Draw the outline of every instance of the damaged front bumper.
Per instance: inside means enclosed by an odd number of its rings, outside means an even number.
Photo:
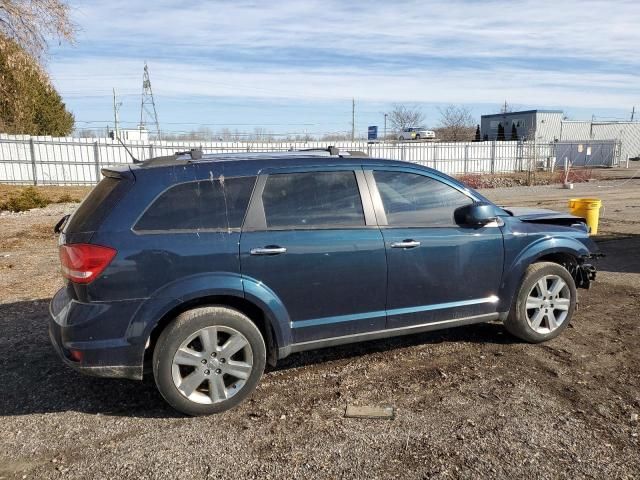
[[[605,255],[601,253],[591,253],[593,254],[586,255],[582,257],[582,262],[577,267],[574,275],[577,287],[586,289],[590,288],[591,281],[595,281],[597,271],[595,266],[591,263],[587,263],[587,260],[600,258]]]

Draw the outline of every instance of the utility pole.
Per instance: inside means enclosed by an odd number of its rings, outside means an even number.
[[[122,102],[118,102],[116,92],[114,87],[113,89],[113,101],[114,123],[114,134],[115,138],[119,138],[119,110],[122,105]]]
[[[631,114],[631,121],[634,121],[635,111],[635,106],[633,106]]]
[[[351,139],[352,141],[355,140],[355,100],[356,99],[352,98],[352,128]]]
[[[384,135],[383,140],[386,141],[387,135],[387,120],[388,114],[386,113],[384,113]]]
[[[140,123],[139,127],[141,130],[145,128],[147,123],[156,130],[157,140],[160,140],[160,131],[157,113],[150,80],[148,67],[145,61],[144,67],[143,78],[142,93],[141,110]],[[145,121],[147,117],[149,119]]]

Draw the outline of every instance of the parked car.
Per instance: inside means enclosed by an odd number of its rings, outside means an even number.
[[[88,374],[141,380],[145,372],[151,373],[162,396],[176,409],[192,416],[220,412],[238,404],[253,392],[266,366],[293,353],[318,348],[498,320],[515,336],[527,342],[541,342],[556,337],[569,325],[577,303],[577,287],[588,288],[596,273],[589,261],[597,252],[582,218],[546,210],[503,209],[444,173],[416,164],[343,154],[331,151],[209,155],[186,153],[101,170],[104,176],[72,216],[58,222],[60,263],[66,284],[51,301],[49,330],[52,343],[66,364]]]
[[[435,139],[436,135],[434,131],[429,130],[422,128],[409,127],[409,128],[403,128],[398,137],[398,140],[402,141],[407,140],[414,140]]]

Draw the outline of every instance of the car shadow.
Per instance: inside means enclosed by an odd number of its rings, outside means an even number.
[[[144,417],[172,417],[181,415],[167,406],[151,382],[140,382],[128,380],[96,378],[84,375],[63,364],[50,342],[47,330],[49,299],[0,304],[0,330],[2,334],[0,341],[0,416],[6,416],[69,411],[108,415]]]
[[[49,299],[0,304],[0,328],[4,332],[0,341],[0,382],[2,394],[0,398],[0,416],[6,416],[69,411],[106,415],[157,418],[178,417],[182,416],[166,404],[157,391],[151,379],[147,378],[142,382],[128,380],[99,378],[84,375],[64,365],[50,343],[47,331]],[[470,342],[508,344],[516,341],[497,324],[478,324],[459,328],[335,347],[327,349],[297,353],[278,362],[277,370],[288,369],[429,343],[434,344],[446,342]]]
[[[599,271],[615,273],[640,273],[640,255],[631,252],[640,252],[640,234],[626,234],[615,236],[600,236],[592,237],[598,245],[605,257],[598,260],[596,264]]]
[[[296,368],[314,364],[352,358],[422,345],[446,343],[472,343],[505,345],[521,342],[509,334],[500,323],[482,323],[441,330],[377,340],[368,341],[297,353],[279,361],[275,370],[282,370]]]

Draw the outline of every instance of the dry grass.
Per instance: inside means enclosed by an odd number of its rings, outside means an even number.
[[[80,202],[88,193],[92,187],[76,186],[28,186],[0,184],[0,210],[22,211],[45,206],[52,203],[61,203]]]
[[[493,188],[524,186],[533,186],[557,184],[562,184],[565,179],[565,174],[561,171],[552,172],[542,171],[529,172],[524,172],[497,174],[467,174],[455,176],[468,187],[476,189]],[[589,181],[593,179],[599,178],[599,174],[590,169],[579,169],[569,171],[568,183],[580,183]]]

